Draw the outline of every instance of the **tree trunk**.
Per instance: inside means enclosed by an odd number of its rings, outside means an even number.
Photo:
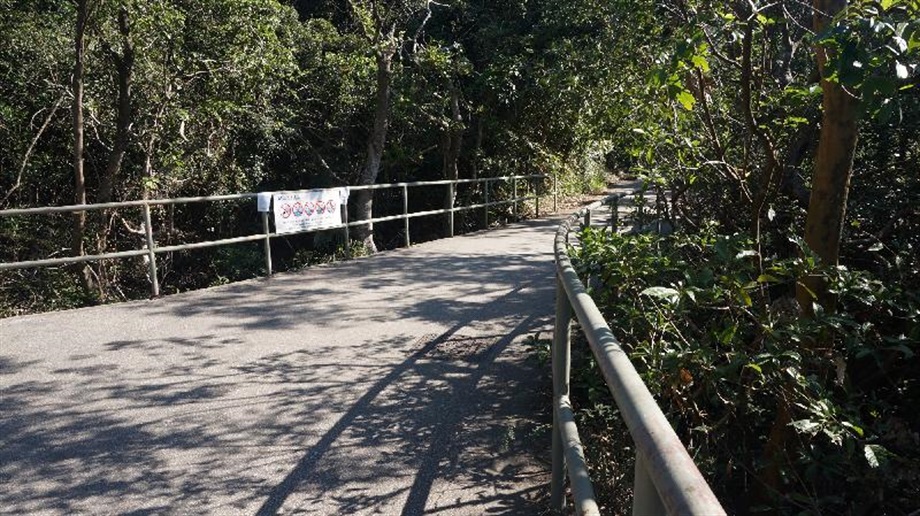
[[[458,165],[462,142],[463,128],[463,122],[459,99],[459,90],[452,80],[448,84],[450,96],[450,107],[451,111],[449,124],[444,134],[443,174],[446,180],[457,180],[459,176]],[[444,209],[451,209],[455,203],[457,189],[455,185],[446,189],[444,204]],[[451,215],[449,212],[445,218],[445,224],[449,226]]]
[[[116,132],[112,150],[109,155],[105,172],[100,181],[98,196],[98,202],[104,203],[112,201],[115,179],[120,171],[122,162],[129,143],[130,131],[132,116],[131,108],[132,104],[132,81],[134,62],[134,50],[129,37],[130,33],[127,9],[122,7],[118,15],[119,31],[122,37],[122,53],[114,56],[117,70],[119,92],[116,119]]]
[[[829,55],[830,49],[818,47],[816,51],[823,93],[823,114],[804,237],[806,243],[825,265],[833,266],[838,264],[840,243],[845,216],[847,199],[858,134],[857,119],[858,99],[835,82],[828,81],[825,68]],[[797,291],[797,297],[804,316],[813,316],[813,302],[818,302],[828,313],[835,310],[835,296],[829,293],[824,278],[818,275],[811,275],[801,279]],[[846,6],[846,0],[815,0],[814,24],[816,32],[822,32],[829,20]]]
[[[376,103],[374,121],[371,133],[368,137],[366,163],[360,179],[359,185],[370,185],[375,184],[379,172],[386,140],[389,111],[389,102],[392,74],[392,60],[395,53],[389,49],[382,49],[377,51],[376,58],[377,69],[376,76]],[[354,195],[356,220],[368,220],[373,218],[373,190],[359,190]],[[354,232],[355,240],[362,242],[369,252],[373,253],[377,251],[373,236],[373,222],[363,225],[357,226]]]
[[[837,265],[839,256],[839,249],[855,149],[858,135],[857,122],[858,100],[838,85],[826,79],[825,66],[828,60],[829,49],[816,47],[816,53],[823,92],[823,115],[805,229],[805,241],[825,265]],[[791,407],[783,396],[778,399],[777,415],[764,449],[765,467],[760,476],[764,486],[760,496],[766,502],[777,490],[781,490],[781,469],[790,464],[801,444],[789,424],[794,418]],[[798,279],[797,294],[803,317],[813,317],[813,304],[816,300],[827,312],[834,312],[834,296],[829,293],[823,277],[814,275]],[[830,19],[846,7],[846,0],[813,0],[815,33],[821,33]],[[806,345],[816,347],[824,344],[820,338]]]
[[[479,165],[482,152],[482,148],[484,132],[484,123],[485,115],[484,110],[476,118],[476,131],[470,160],[471,164],[471,179],[478,179],[479,175]]]
[[[72,81],[73,103],[72,109],[73,117],[73,133],[74,137],[73,156],[75,193],[74,200],[75,204],[86,204],[86,194],[83,157],[84,151],[83,84],[85,64],[85,37],[88,14],[88,0],[77,0],[77,17],[74,44],[75,50],[75,62]],[[72,253],[76,256],[83,256],[85,252],[83,243],[86,221],[86,211],[74,212],[72,231]],[[95,292],[92,271],[86,263],[79,267],[81,271],[80,278],[85,292],[90,296]]]
[[[112,202],[116,178],[120,172],[123,160],[128,147],[132,122],[132,80],[134,64],[134,49],[130,39],[130,31],[127,7],[121,6],[118,15],[118,26],[122,47],[121,52],[111,51],[117,74],[118,90],[115,137],[107,161],[106,167],[100,179],[97,195],[97,202],[102,203]],[[101,222],[97,244],[98,252],[104,253],[107,248],[113,220],[114,210],[104,210],[101,214]],[[106,262],[100,262],[98,267],[100,293],[104,295],[108,284],[108,271],[105,266]]]

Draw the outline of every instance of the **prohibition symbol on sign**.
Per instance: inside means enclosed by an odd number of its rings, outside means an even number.
[[[280,234],[310,230],[338,227],[342,225],[340,205],[347,202],[347,188],[333,188],[290,192],[281,192],[273,194],[273,199],[276,227],[276,232]]]
[[[329,200],[325,202],[321,201],[311,202],[306,200],[304,203],[296,202],[293,205],[286,203],[281,206],[281,216],[286,219],[292,216],[296,218],[303,216],[309,217],[315,214],[323,215],[327,213],[331,214],[336,212],[337,204],[335,200]]]

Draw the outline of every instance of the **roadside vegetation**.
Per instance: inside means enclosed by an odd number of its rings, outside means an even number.
[[[636,105],[619,134],[619,165],[643,177],[652,201],[639,197],[637,228],[667,227],[668,233],[623,234],[596,229],[583,230],[575,255],[577,266],[613,329],[726,508],[732,514],[915,514],[920,493],[920,418],[915,408],[920,400],[920,270],[920,100],[917,65],[920,54],[920,10],[914,2],[832,2],[762,3],[659,2],[644,26],[650,37],[634,54],[641,62],[627,95]],[[581,350],[581,367],[573,376],[593,472],[608,511],[628,512],[633,450],[591,357]]]
[[[653,201],[643,204],[637,226],[664,221],[671,234],[621,234],[586,229],[575,258],[605,315],[728,509],[738,514],[913,514],[920,498],[920,357],[920,7],[917,0],[710,1],[406,0],[73,0],[69,2],[0,0],[0,209],[375,183],[540,173],[552,175],[568,194],[598,187],[612,170],[640,177]],[[0,273],[0,317],[148,296],[142,260],[130,260]],[[0,217],[0,262],[138,249],[144,245],[138,210],[112,210],[84,216]],[[578,413],[592,438],[589,458],[607,507],[616,512],[628,505],[631,457],[615,412],[586,355],[576,377]],[[251,203],[224,202],[153,210],[155,237],[160,245],[251,234],[262,230]],[[164,294],[253,277],[263,266],[259,244],[164,255]],[[389,248],[401,241],[401,224],[378,224],[374,233],[355,231],[349,244],[328,235],[278,239],[273,252],[278,270],[336,258],[347,244],[353,253]],[[402,200],[382,194],[353,196],[350,220],[388,213]],[[443,220],[436,217],[412,233],[430,239],[444,233]],[[480,216],[459,220],[458,231],[478,228]],[[443,206],[443,191],[423,202]]]
[[[603,12],[551,1],[432,2],[419,0],[202,0],[198,1],[76,0],[63,2],[0,0],[0,209],[363,184],[544,173],[557,177],[564,193],[576,193],[605,184],[605,156],[612,144],[603,137],[614,122],[606,103],[620,55],[612,51],[615,24]],[[143,260],[139,259],[0,273],[0,317],[147,296],[150,291]],[[0,217],[0,261],[6,262],[139,249],[145,245],[140,209],[123,209],[79,215]],[[155,239],[160,246],[258,233],[262,228],[251,202],[219,202],[153,209]],[[163,294],[260,275],[262,265],[260,243],[161,255]],[[326,259],[345,246],[332,235],[307,236],[274,241],[276,271]],[[401,211],[401,199],[380,191],[373,196],[355,195],[350,201],[350,221]],[[374,236],[355,228],[351,235],[359,249],[390,248],[402,241],[402,223],[376,224]],[[440,217],[412,221],[415,241],[442,236],[446,230]],[[435,189],[410,210],[443,208],[446,191]],[[479,228],[482,216],[458,217],[457,232]],[[498,222],[511,216],[510,208],[491,215]],[[457,194],[475,198],[483,193],[473,190]],[[496,189],[491,198],[511,193]]]

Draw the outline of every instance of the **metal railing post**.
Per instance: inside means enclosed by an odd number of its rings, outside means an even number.
[[[519,216],[519,205],[518,196],[517,181],[517,177],[513,175],[512,179],[513,191],[513,213],[516,220]]]
[[[644,516],[654,514],[666,514],[666,510],[649,474],[643,457],[641,453],[637,452],[635,464],[633,494],[634,495],[632,516]]]
[[[489,224],[489,181],[487,178],[484,182],[484,189],[485,187],[484,194],[485,194],[484,201],[484,228],[488,230]]]
[[[558,200],[558,182],[556,174],[553,174],[553,211],[554,213],[559,210],[557,204]]]
[[[589,227],[591,226],[592,216],[591,211],[590,209],[586,209],[584,215],[583,226],[585,227]]]
[[[152,297],[159,297],[159,286],[157,272],[155,246],[153,235],[150,211],[150,207],[148,203],[143,203],[143,212],[148,253],[149,278],[151,282]]]
[[[351,249],[349,227],[349,219],[348,208],[347,204],[343,204],[342,207],[344,233],[345,245],[345,255],[347,259],[351,259]]]
[[[450,211],[449,216],[449,236],[454,238],[455,230],[455,215],[454,210],[455,200],[456,190],[455,192],[456,185],[453,181],[449,185],[450,206],[449,207]]]
[[[270,242],[271,237],[270,233],[269,216],[268,212],[261,212],[263,231],[265,235],[264,246],[264,250],[266,270],[266,275],[271,277],[272,273],[271,243]]]
[[[405,239],[405,246],[410,248],[411,244],[410,233],[410,227],[408,215],[408,189],[406,185],[402,185],[403,201],[403,215],[404,219]]]
[[[565,468],[564,449],[559,418],[555,408],[560,397],[569,395],[571,360],[571,338],[570,334],[572,313],[572,308],[560,278],[556,276],[556,308],[552,349],[552,371],[554,404],[552,438],[551,510],[561,513],[565,510],[566,503],[565,494]]]
[[[535,186],[534,185],[535,201],[535,218],[540,218],[540,197],[542,182],[537,177],[533,179]]]

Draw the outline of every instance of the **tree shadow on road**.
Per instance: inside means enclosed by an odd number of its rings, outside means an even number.
[[[172,324],[201,330],[179,338],[168,328],[153,328],[154,336],[113,339],[66,356],[31,358],[29,352],[0,356],[0,507],[14,513],[162,513],[273,514],[283,508],[286,513],[345,514],[362,512],[412,515],[421,513],[536,514],[546,480],[545,468],[532,458],[549,438],[533,439],[542,374],[526,360],[520,337],[548,322],[552,307],[552,256],[549,251],[494,254],[479,249],[474,235],[458,250],[437,244],[418,252],[395,252],[356,261],[140,304],[104,308],[118,317],[169,318]],[[421,335],[413,330],[351,342],[327,342],[323,331],[351,326],[355,321],[415,323],[449,329],[438,334]],[[275,351],[255,350],[246,335],[254,331],[290,340]],[[521,231],[537,233],[545,236],[546,226],[540,222],[522,226]],[[346,283],[338,280],[342,274],[359,280]]]

